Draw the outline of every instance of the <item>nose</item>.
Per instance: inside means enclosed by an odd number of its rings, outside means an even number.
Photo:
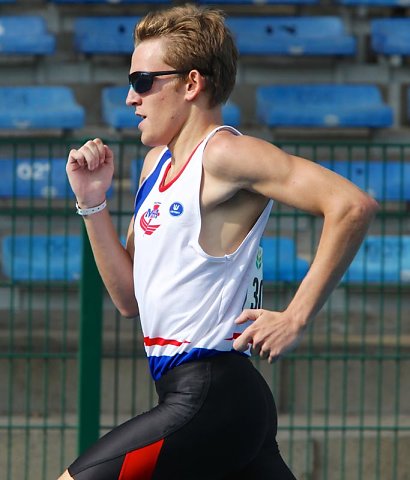
[[[140,95],[136,92],[135,93],[134,89],[130,86],[125,102],[127,106],[132,106],[139,105],[141,100],[141,99]]]

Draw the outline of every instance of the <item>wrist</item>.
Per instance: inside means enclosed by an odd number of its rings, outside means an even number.
[[[293,305],[289,305],[285,312],[288,317],[294,331],[299,332],[304,330],[308,325],[310,323],[311,317],[307,312],[295,309]]]
[[[106,208],[107,204],[106,199],[105,199],[100,203],[91,207],[84,207],[79,205],[78,200],[76,203],[76,213],[80,215],[81,216],[85,217],[98,213]]]
[[[102,197],[98,197],[85,200],[80,199],[76,196],[76,206],[81,209],[86,209],[93,208],[97,206],[102,204],[105,200],[106,202],[106,198],[107,197],[103,196]]]

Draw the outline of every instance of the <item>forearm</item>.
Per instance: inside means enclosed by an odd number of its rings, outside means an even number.
[[[370,198],[344,212],[336,212],[325,217],[321,236],[315,257],[307,274],[301,283],[294,297],[288,306],[287,311],[302,329],[309,321],[317,315],[342,277],[354,257],[362,242],[377,209],[377,204]]]
[[[111,298],[113,302],[122,315],[126,317],[135,317],[138,313],[138,306],[135,297],[133,283],[133,262],[129,253],[122,245],[112,222],[107,208],[102,211],[90,216],[84,217],[84,221],[96,263],[100,274]]]

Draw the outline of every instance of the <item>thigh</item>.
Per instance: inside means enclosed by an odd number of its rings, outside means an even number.
[[[152,410],[129,421],[110,432],[76,460],[68,469],[71,476],[76,480],[168,480],[173,477],[182,480],[222,480],[233,472],[251,471],[255,468],[262,472],[266,472],[270,451],[263,455],[267,440],[272,438],[274,443],[276,432],[276,412],[271,394],[266,384],[248,360],[235,355],[224,355],[205,361],[188,363],[175,368],[157,386],[160,404]],[[258,478],[271,478],[263,475]]]
[[[297,480],[281,456],[278,450],[273,448],[274,449],[265,449],[261,451],[251,464],[248,465],[240,474],[236,476],[234,480],[258,480],[262,478],[266,480]]]
[[[211,360],[211,378],[206,399],[198,413],[188,423],[165,440],[153,480],[161,480],[175,478],[179,480],[223,480],[234,472],[241,472],[257,458],[269,438],[275,440],[276,430],[276,411],[271,393],[266,383],[248,359],[234,354],[219,357]],[[169,476],[170,471],[175,472],[173,476]]]
[[[104,436],[69,466],[68,471],[75,480],[151,480],[159,459],[162,453],[165,442],[172,441],[172,434],[185,426],[197,413],[201,408],[206,396],[209,380],[209,365],[204,363],[178,369],[183,373],[179,377],[174,374],[162,382],[159,388],[159,405],[147,412],[134,418],[115,428]],[[191,374],[194,367],[196,374]]]

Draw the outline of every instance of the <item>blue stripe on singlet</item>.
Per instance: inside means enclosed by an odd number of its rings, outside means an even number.
[[[140,187],[138,191],[135,199],[134,210],[134,219],[137,214],[140,207],[145,200],[155,184],[159,176],[163,166],[166,161],[172,156],[171,152],[167,149],[162,156],[160,160],[152,173],[147,178]]]
[[[208,358],[213,356],[231,352],[248,358],[250,355],[233,349],[225,351],[213,349],[199,348],[194,348],[187,352],[182,352],[172,356],[152,356],[148,357],[149,366],[152,377],[156,381],[160,379],[163,375],[173,368],[188,362]]]

